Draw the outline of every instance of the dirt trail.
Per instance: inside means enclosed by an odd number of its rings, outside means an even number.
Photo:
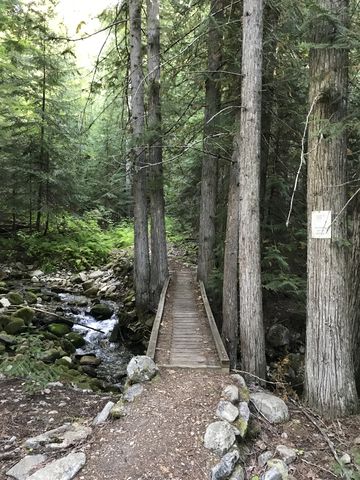
[[[167,479],[180,480],[200,480],[208,478],[210,468],[216,464],[218,459],[203,447],[203,438],[206,426],[214,420],[214,414],[221,390],[229,377],[223,374],[203,371],[161,369],[159,378],[147,385],[143,394],[128,406],[128,414],[125,418],[107,424],[94,435],[91,444],[86,447],[87,464],[75,479],[80,480],[163,480]]]

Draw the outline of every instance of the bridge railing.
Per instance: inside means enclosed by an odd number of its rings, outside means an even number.
[[[160,297],[158,307],[153,326],[147,350],[147,355],[154,360],[155,358],[156,348],[158,337],[159,331],[164,309],[166,297],[167,292],[171,277],[169,275],[164,283]]]
[[[230,360],[227,353],[218,330],[208,299],[204,283],[200,280],[199,282],[202,299],[206,312],[208,320],[217,351],[219,358],[221,366],[222,371],[228,373],[230,369]]]

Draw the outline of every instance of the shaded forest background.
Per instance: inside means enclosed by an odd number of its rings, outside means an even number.
[[[87,36],[86,25],[79,24],[77,39],[69,39],[65,26],[56,24],[54,1],[31,2],[4,0],[0,8],[0,169],[1,173],[0,198],[1,260],[34,262],[47,269],[68,268],[79,270],[105,262],[109,251],[129,243],[133,206],[132,185],[135,168],[131,155],[135,146],[130,119],[129,19],[127,10],[121,2],[99,15],[107,37],[98,53],[93,70],[87,73],[77,65],[74,44]],[[241,111],[241,85],[242,1],[221,2],[220,10],[214,10],[214,1],[163,1],[161,16],[161,87],[163,164],[168,237],[187,253],[188,260],[196,259],[199,227],[202,163],[204,156],[215,156],[214,183],[216,191],[215,233],[215,265],[206,283],[216,316],[221,326],[225,233],[234,137]],[[306,213],[306,165],[299,171],[302,155],[307,153],[305,124],[309,109],[309,51],[314,47],[311,34],[325,14],[316,1],[268,0],[264,14],[260,203],[262,283],[266,324],[281,323],[295,329],[294,343],[301,342],[305,328],[307,220]],[[346,129],[348,138],[347,198],[351,198],[359,189],[360,115],[360,51],[359,47],[360,15],[358,1],[351,0],[349,10],[349,25],[342,33],[338,47],[348,49],[350,55],[348,111],[341,128]],[[209,69],[209,33],[213,30],[221,40],[221,57],[215,72]],[[217,82],[220,94],[216,111],[206,118],[206,87],[210,81]],[[350,239],[358,214],[358,195],[348,205]],[[143,146],[155,133],[145,126]],[[288,226],[287,222],[296,177],[298,181]],[[327,125],[321,135],[328,136],[339,134]],[[146,73],[146,38],[144,44],[143,68]],[[144,88],[147,95],[149,86],[145,73]],[[351,255],[352,242],[346,245]]]

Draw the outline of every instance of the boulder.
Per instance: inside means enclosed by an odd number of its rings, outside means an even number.
[[[45,467],[39,470],[28,478],[28,480],[72,480],[85,464],[86,462],[86,455],[81,452],[76,453],[72,453],[64,457],[54,461],[49,464]]]
[[[235,442],[235,433],[234,429],[228,422],[224,421],[218,421],[212,423],[207,427],[204,438],[204,447],[214,452],[220,456],[222,456],[232,447]]]
[[[38,470],[42,463],[44,463],[47,459],[47,455],[27,455],[19,462],[10,469],[5,475],[15,478],[17,480],[27,480],[31,474],[36,470]]]
[[[40,360],[45,363],[52,363],[63,356],[65,352],[64,352],[60,349],[54,348],[50,348],[41,352],[39,355],[39,360]]]
[[[58,450],[72,446],[86,439],[92,432],[92,428],[76,423],[71,424],[67,423],[59,427],[51,430],[32,438],[27,439],[24,444],[25,447],[35,450],[44,447],[51,450]]]
[[[50,323],[47,328],[50,332],[58,337],[62,337],[69,333],[70,333],[71,329],[69,326],[69,325],[61,323]]]
[[[19,305],[23,303],[23,299],[22,295],[18,292],[16,292],[12,291],[14,292],[9,292],[7,295],[7,299],[9,300],[12,305]]]
[[[144,387],[140,384],[134,384],[128,388],[124,394],[123,399],[128,402],[133,402],[135,399],[136,398],[141,395],[144,389]]]
[[[295,461],[297,457],[297,454],[295,450],[284,445],[278,445],[276,448],[275,455],[279,457],[288,465]]]
[[[101,361],[102,360],[94,355],[85,355],[80,358],[80,365],[95,366],[96,366],[100,365]]]
[[[114,312],[113,308],[108,305],[103,303],[100,303],[93,306],[90,311],[90,315],[91,315],[97,320],[105,320],[110,319]]]
[[[251,394],[250,398],[255,407],[270,423],[274,424],[283,423],[289,419],[289,414],[288,409],[284,401],[278,397],[274,395],[264,392],[259,392]]]
[[[233,385],[227,385],[223,390],[221,396],[223,399],[235,404],[239,402],[239,390],[237,386]]]
[[[93,426],[96,426],[105,423],[107,420],[113,407],[115,406],[115,403],[110,401],[104,406],[104,407],[98,414],[95,418],[92,423]]]
[[[26,301],[29,305],[32,305],[37,303],[37,297],[33,292],[29,291],[27,291],[24,296],[24,297]]]
[[[7,315],[0,315],[0,331],[3,330],[6,325],[11,321],[11,317]]]
[[[65,335],[65,339],[69,341],[75,348],[79,348],[85,345],[87,343],[86,342],[83,336],[80,334],[76,332],[71,332]]]
[[[211,480],[224,480],[228,478],[232,473],[236,464],[239,459],[239,453],[237,450],[233,450],[222,457],[220,461],[211,471]]]
[[[290,342],[290,333],[288,328],[281,324],[274,324],[276,325],[272,325],[268,331],[267,336],[267,342],[273,347],[282,347],[288,345]]]
[[[96,286],[92,286],[84,291],[84,295],[87,297],[91,298],[95,298],[98,294],[98,287]]]
[[[145,356],[134,356],[130,361],[127,367],[127,374],[129,379],[131,383],[142,383],[150,380],[156,375],[158,370],[156,365],[153,360],[149,357]]]
[[[17,341],[16,337],[12,336],[2,332],[0,332],[0,342],[6,345],[12,346],[17,344]]]
[[[216,415],[223,420],[225,420],[229,422],[234,422],[239,415],[239,409],[232,404],[231,402],[223,400],[221,400],[217,406]]]
[[[28,307],[24,307],[19,309],[14,313],[13,317],[22,318],[24,321],[26,325],[30,325],[35,315],[35,314],[34,310]]]
[[[6,325],[4,327],[5,332],[11,335],[15,335],[22,332],[26,330],[26,326],[24,321],[22,318],[12,317],[11,318],[10,322]]]

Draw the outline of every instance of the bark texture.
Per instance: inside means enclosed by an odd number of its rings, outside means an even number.
[[[217,140],[215,136],[218,131],[218,118],[214,116],[219,112],[221,103],[221,94],[219,70],[221,69],[222,57],[222,33],[221,26],[223,18],[223,1],[215,0],[211,0],[211,6],[209,23],[208,46],[208,68],[206,84],[205,99],[206,108],[205,113],[204,138],[204,154],[202,162],[201,189],[199,226],[199,245],[198,268],[198,279],[202,280],[206,286],[215,264],[214,245],[215,247],[215,228],[217,185],[218,153]]]
[[[134,230],[135,234],[134,247],[134,274],[136,297],[136,307],[139,314],[147,310],[149,305],[149,282],[150,278],[149,259],[148,230],[146,184],[146,171],[145,167],[146,151],[143,144],[144,128],[144,86],[142,69],[141,36],[141,12],[142,0],[130,0],[129,5],[130,37],[130,70],[131,92],[131,122],[135,146],[133,150],[135,169],[133,183],[134,209]]]
[[[229,182],[229,189],[227,211],[226,234],[225,240],[224,259],[223,286],[223,302],[222,313],[223,317],[222,330],[222,335],[230,360],[231,368],[236,368],[238,345],[238,319],[239,307],[238,296],[239,292],[238,285],[238,258],[239,226],[239,180],[237,156],[238,147],[237,142],[234,142],[234,147],[233,162],[231,166]]]
[[[148,128],[150,133],[149,146],[149,162],[150,166],[149,173],[150,211],[151,221],[151,256],[150,289],[151,300],[154,305],[157,305],[164,282],[168,274],[168,267],[165,222],[165,213],[163,179],[162,156],[161,119],[160,76],[160,23],[159,0],[147,0],[148,24],[148,73],[149,93],[148,116]]]
[[[245,0],[243,7],[242,84],[242,108],[239,137],[240,148],[238,157],[240,180],[239,185],[240,197],[239,262],[240,331],[242,369],[265,379],[266,372],[265,347],[263,320],[260,251],[260,165],[262,60],[263,4],[263,0]]]
[[[351,331],[351,336],[353,340],[353,356],[355,373],[355,377],[358,394],[360,396],[360,279],[359,275],[360,267],[360,197],[358,193],[355,199],[354,204],[352,238],[351,272],[350,277],[350,309]]]
[[[309,406],[330,417],[334,417],[352,413],[356,410],[357,400],[352,359],[348,299],[348,283],[346,259],[346,249],[347,229],[345,212],[338,216],[332,224],[332,239],[311,239],[311,213],[315,210],[332,210],[332,221],[346,203],[346,170],[346,138],[342,121],[346,113],[347,93],[347,78],[348,52],[336,44],[347,19],[347,0],[322,0],[318,3],[325,13],[314,27],[314,42],[322,46],[312,49],[310,56],[310,91],[309,98],[313,111],[309,125],[308,158],[308,189],[307,194],[308,216],[308,290],[305,382],[306,396]]]

